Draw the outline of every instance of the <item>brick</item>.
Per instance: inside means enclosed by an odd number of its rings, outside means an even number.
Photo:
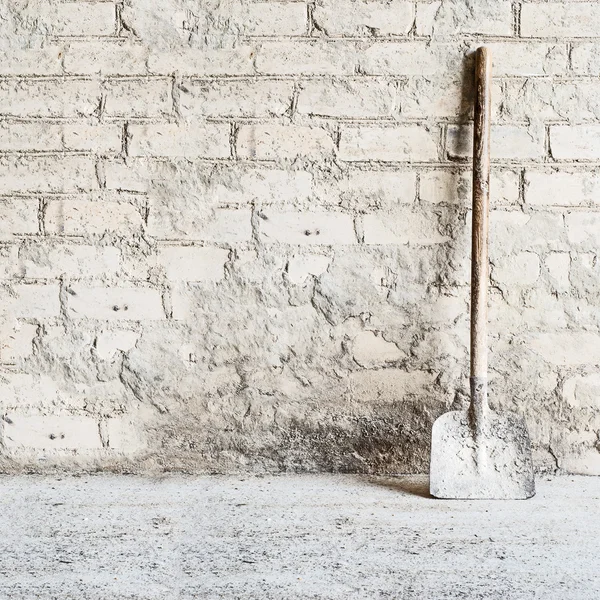
[[[116,12],[114,4],[107,2],[100,2],[96,3],[76,1],[72,2],[46,4],[40,9],[39,16],[41,25],[50,35],[65,36],[71,36],[102,35],[108,36],[116,34]]]
[[[9,413],[5,418],[3,425],[4,443],[9,450],[21,449],[54,450],[83,450],[102,449],[102,444],[97,420],[91,417],[75,416],[31,416]]]
[[[306,34],[308,25],[307,9],[305,3],[266,1],[268,2],[256,2],[239,6],[237,10],[233,7],[227,6],[226,16],[230,23],[230,26],[242,35],[253,36],[273,36],[277,35],[286,36],[300,36]]]
[[[179,101],[181,115],[185,117],[258,117],[281,116],[287,113],[291,107],[294,86],[292,81],[257,80],[247,81],[234,81],[193,81],[180,84]]]
[[[159,263],[165,270],[168,279],[172,281],[217,281],[224,278],[224,266],[228,259],[229,250],[219,248],[187,246],[183,247],[172,246],[160,248],[158,259]]]
[[[355,361],[362,367],[369,368],[383,367],[397,362],[406,358],[406,354],[401,350],[392,342],[385,340],[383,336],[370,331],[363,331],[356,336],[352,343],[352,355]]]
[[[278,211],[266,209],[261,211],[260,230],[260,236],[264,243],[277,242],[290,244],[311,245],[355,244],[356,240],[353,217],[344,213],[322,212],[306,212]]]
[[[573,206],[600,203],[600,176],[593,172],[551,172],[527,170],[525,176],[525,199],[527,203],[536,206]]]
[[[573,44],[571,52],[571,58],[572,68],[575,74],[580,75],[590,75],[595,76],[600,75],[600,43],[594,42],[588,42],[586,43],[579,43]]]
[[[326,271],[332,259],[330,257],[318,254],[296,254],[289,259],[286,270],[289,280],[294,284],[301,285],[307,280],[310,275],[317,277]]]
[[[33,80],[12,80],[0,81],[0,115],[16,117],[88,117],[98,113],[102,95],[100,81],[69,80],[68,85],[62,80]]]
[[[172,52],[161,50],[151,51],[148,60],[148,69],[150,73],[170,75],[175,72],[185,76],[245,75],[254,74],[254,67],[255,49],[251,46],[239,46],[234,49],[206,50],[204,48],[182,49]]]
[[[491,159],[505,159],[509,160],[530,159],[538,159],[543,157],[545,153],[544,144],[545,133],[542,125],[533,124],[528,127],[520,125],[492,125],[491,132]],[[472,143],[473,135],[471,126],[454,126],[448,126],[447,139],[447,151],[449,156],[455,158],[464,158],[472,156]]]
[[[117,247],[109,246],[98,247],[89,245],[62,244],[58,245],[50,245],[43,243],[37,243],[33,245],[24,245],[19,249],[18,262],[15,274],[19,277],[38,279],[47,279],[58,278],[64,274],[74,278],[89,277],[102,277],[114,275],[120,270],[120,252]]]
[[[107,232],[130,234],[142,229],[142,219],[139,209],[131,203],[114,201],[91,201],[63,199],[49,201],[45,217],[46,232],[54,234],[73,235],[85,235],[96,234],[101,235]]]
[[[591,160],[600,158],[600,125],[554,125],[550,127],[550,145],[553,158],[558,159]]]
[[[236,167],[227,167],[211,172],[210,181],[205,193],[207,199],[217,205],[249,205],[258,200],[262,205],[304,202],[311,198],[312,188],[312,176],[309,172],[301,170],[271,169],[259,167],[241,170]]]
[[[65,149],[70,150],[89,151],[99,154],[103,154],[120,153],[122,148],[122,129],[120,125],[114,124],[88,125],[89,124],[71,124],[63,126],[63,136]]]
[[[503,258],[493,264],[491,271],[493,280],[501,286],[505,288],[514,289],[515,286],[531,286],[535,284],[539,278],[540,272],[540,261],[538,255],[532,252],[523,252]]]
[[[523,4],[521,8],[521,36],[526,37],[598,37],[600,33],[597,28],[600,20],[600,6],[594,3],[567,3],[549,2],[541,4]]]
[[[562,395],[563,401],[567,403],[570,407],[578,409],[584,409],[597,410],[598,402],[600,395],[600,374],[595,373],[585,376],[577,376],[571,377],[565,380],[563,386]]]
[[[400,85],[397,94],[397,100],[400,110],[400,115],[404,118],[414,118],[425,119],[443,117],[455,118],[459,115],[470,116],[472,112],[472,106],[465,102],[462,82],[448,81],[436,78],[412,77]],[[496,94],[492,93],[492,99]]]
[[[143,429],[138,420],[128,417],[114,417],[106,420],[104,425],[108,448],[120,452],[130,455],[143,450],[147,445],[143,435]]]
[[[421,201],[436,204],[456,204],[470,207],[472,190],[472,173],[468,171],[444,170],[434,170],[421,173],[419,191]],[[515,171],[495,169],[491,174],[490,183],[490,188],[495,207],[504,204],[512,205],[518,203],[520,190],[519,173]]]
[[[367,3],[350,0],[327,0],[316,5],[313,12],[313,19],[318,29],[325,32],[328,37],[337,36],[366,36],[407,35],[414,23],[414,10],[413,3],[407,1],[397,0],[390,2],[371,2]]]
[[[126,161],[122,159],[114,160],[105,160],[102,167],[106,189],[130,192],[144,193],[148,191],[150,182],[150,177],[146,166],[145,159],[137,159],[133,158]]]
[[[278,75],[350,75],[354,74],[356,62],[356,50],[354,45],[346,42],[301,41],[293,42],[287,41],[285,42],[264,42],[261,46],[256,59],[256,68],[258,73]]]
[[[513,32],[513,23],[512,2],[508,0],[498,0],[494,2],[468,3],[461,0],[443,1],[445,2],[436,1],[428,3],[418,3],[416,17],[416,35],[433,36],[437,38],[441,36],[464,35],[482,35],[511,36]]]
[[[13,235],[34,234],[38,233],[39,229],[38,215],[39,207],[39,201],[36,199],[5,198],[0,201],[0,240],[11,239]]]
[[[225,243],[248,242],[252,237],[252,228],[251,221],[252,211],[248,209],[217,209],[207,214],[206,210],[194,211],[187,207],[182,206],[168,207],[153,201],[150,210],[148,226],[149,235],[162,239],[175,239],[198,240]]]
[[[371,118],[388,117],[393,114],[394,109],[396,85],[383,81],[371,81],[349,80],[343,81],[313,80],[303,82],[299,95],[296,108],[298,113],[310,115],[332,117],[359,118]]]
[[[148,288],[116,287],[88,287],[78,284],[71,284],[68,291],[68,311],[69,317],[74,319],[85,318],[107,320],[160,320],[165,318],[161,295],[159,291]]]
[[[104,110],[106,117],[128,118],[135,117],[167,117],[173,113],[173,102],[171,93],[172,81],[163,79],[127,80],[110,81],[106,83],[106,100]]]
[[[207,123],[195,125],[187,124],[178,125],[172,124],[130,125],[129,130],[130,139],[129,146],[129,155],[134,156],[158,156],[196,158],[204,157],[209,158],[228,158],[231,153],[229,141],[230,127],[226,124],[214,124]]]
[[[600,364],[600,336],[595,333],[566,331],[558,333],[541,333],[533,334],[530,339],[526,340],[526,344],[536,353],[549,363],[556,365],[578,365],[591,364],[596,365]]]
[[[87,41],[83,42],[70,42],[65,50],[64,67],[66,72],[70,74],[85,75],[144,75],[148,72],[146,64],[149,52],[147,46],[128,42],[121,44],[104,41],[100,42]]]
[[[426,76],[439,75],[445,73],[459,73],[464,57],[460,47],[452,44],[441,43],[411,42],[376,42],[360,53],[358,61],[361,73],[372,75],[405,75]]]
[[[527,42],[523,41],[511,42],[490,42],[486,44],[492,54],[493,73],[495,77],[508,75],[531,76],[566,74],[568,63],[567,47],[565,43]],[[468,50],[472,53],[482,43],[476,42]]]
[[[9,327],[3,328],[1,332],[0,345],[0,362],[7,364],[13,364],[19,360],[29,357],[33,351],[33,340],[36,336],[38,327],[37,325],[20,322],[17,321]]]
[[[39,318],[54,317],[58,316],[60,312],[59,293],[59,288],[58,284],[50,284],[46,285],[40,284],[14,284],[10,289],[2,288],[0,291],[0,310],[14,318]]]
[[[391,212],[384,212],[365,215],[363,219],[364,243],[369,245],[408,244],[425,245],[443,243],[450,239],[439,232],[438,220],[431,214],[424,214],[413,211],[407,208],[401,208]]]
[[[550,277],[553,288],[560,292],[568,291],[570,287],[570,282],[569,275],[571,259],[568,252],[551,252],[544,258],[544,264]]]
[[[101,330],[96,339],[95,344],[96,351],[99,357],[104,360],[110,360],[119,352],[125,353],[134,348],[141,334],[134,331],[122,329]]]
[[[437,142],[439,135],[438,129],[430,129],[417,125],[403,125],[394,127],[342,127],[338,156],[341,160],[352,161],[372,160],[387,161],[425,161],[436,160],[438,156]]]
[[[600,212],[573,212],[565,215],[565,221],[569,243],[580,245],[596,249],[600,246]]]
[[[37,75],[61,75],[63,70],[62,66],[63,46],[48,45],[40,49],[23,49],[17,48],[3,49],[0,53],[0,75],[20,75],[24,76]]]
[[[62,148],[62,126],[57,124],[19,123],[11,123],[9,124],[0,124],[0,151],[54,150],[59,152]]]
[[[244,125],[240,127],[237,142],[237,152],[239,157],[263,160],[292,159],[300,156],[317,159],[333,155],[334,148],[332,136],[325,130],[318,127],[278,125],[274,124],[267,124],[263,125]]]
[[[412,172],[386,171],[364,171],[352,170],[340,179],[320,181],[315,186],[315,196],[324,202],[334,205],[340,205],[351,208],[363,209],[369,206],[392,206],[398,204],[414,204],[416,192],[416,174]]]
[[[411,397],[427,397],[431,396],[437,374],[424,371],[409,371],[399,368],[388,368],[377,370],[364,370],[351,373],[348,378],[350,396],[363,404],[397,404],[399,397],[406,401]]]
[[[22,157],[0,158],[0,193],[23,192],[64,192],[97,189],[95,165],[92,158],[79,156],[55,157],[47,157],[43,156],[29,157]]]

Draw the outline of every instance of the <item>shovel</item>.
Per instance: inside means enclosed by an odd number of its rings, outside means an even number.
[[[489,181],[490,173],[491,57],[488,48],[480,47],[476,53],[476,98],[474,115],[473,190],[471,280],[471,295],[470,406],[467,411],[453,411],[445,413],[435,421],[432,431],[430,471],[430,492],[435,497],[453,499],[526,499],[535,495],[535,488],[529,436],[523,419],[514,413],[497,414],[489,408],[487,396],[487,308],[488,262]]]

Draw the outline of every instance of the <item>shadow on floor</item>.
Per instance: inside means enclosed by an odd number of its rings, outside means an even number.
[[[385,488],[408,495],[413,495],[428,499],[434,498],[429,491],[429,478],[426,476],[417,476],[407,475],[405,476],[390,477],[380,476],[368,476],[361,479],[369,484]]]

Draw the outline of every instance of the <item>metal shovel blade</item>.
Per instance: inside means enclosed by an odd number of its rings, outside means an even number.
[[[430,475],[430,492],[434,497],[449,499],[526,499],[535,495],[535,487],[529,436],[523,419],[514,413],[499,415],[489,410],[484,430],[475,429],[470,411],[451,411],[444,414],[435,421],[432,431]]]

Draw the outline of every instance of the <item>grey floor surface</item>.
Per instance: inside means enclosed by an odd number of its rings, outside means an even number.
[[[440,501],[428,497],[426,477],[382,478],[327,475],[248,477],[144,477],[99,475],[56,478],[29,476],[0,476],[0,598],[14,600],[55,599],[72,600],[187,600],[196,598],[285,599],[426,599],[600,600],[600,478],[568,477],[538,479],[538,494],[529,501]]]

